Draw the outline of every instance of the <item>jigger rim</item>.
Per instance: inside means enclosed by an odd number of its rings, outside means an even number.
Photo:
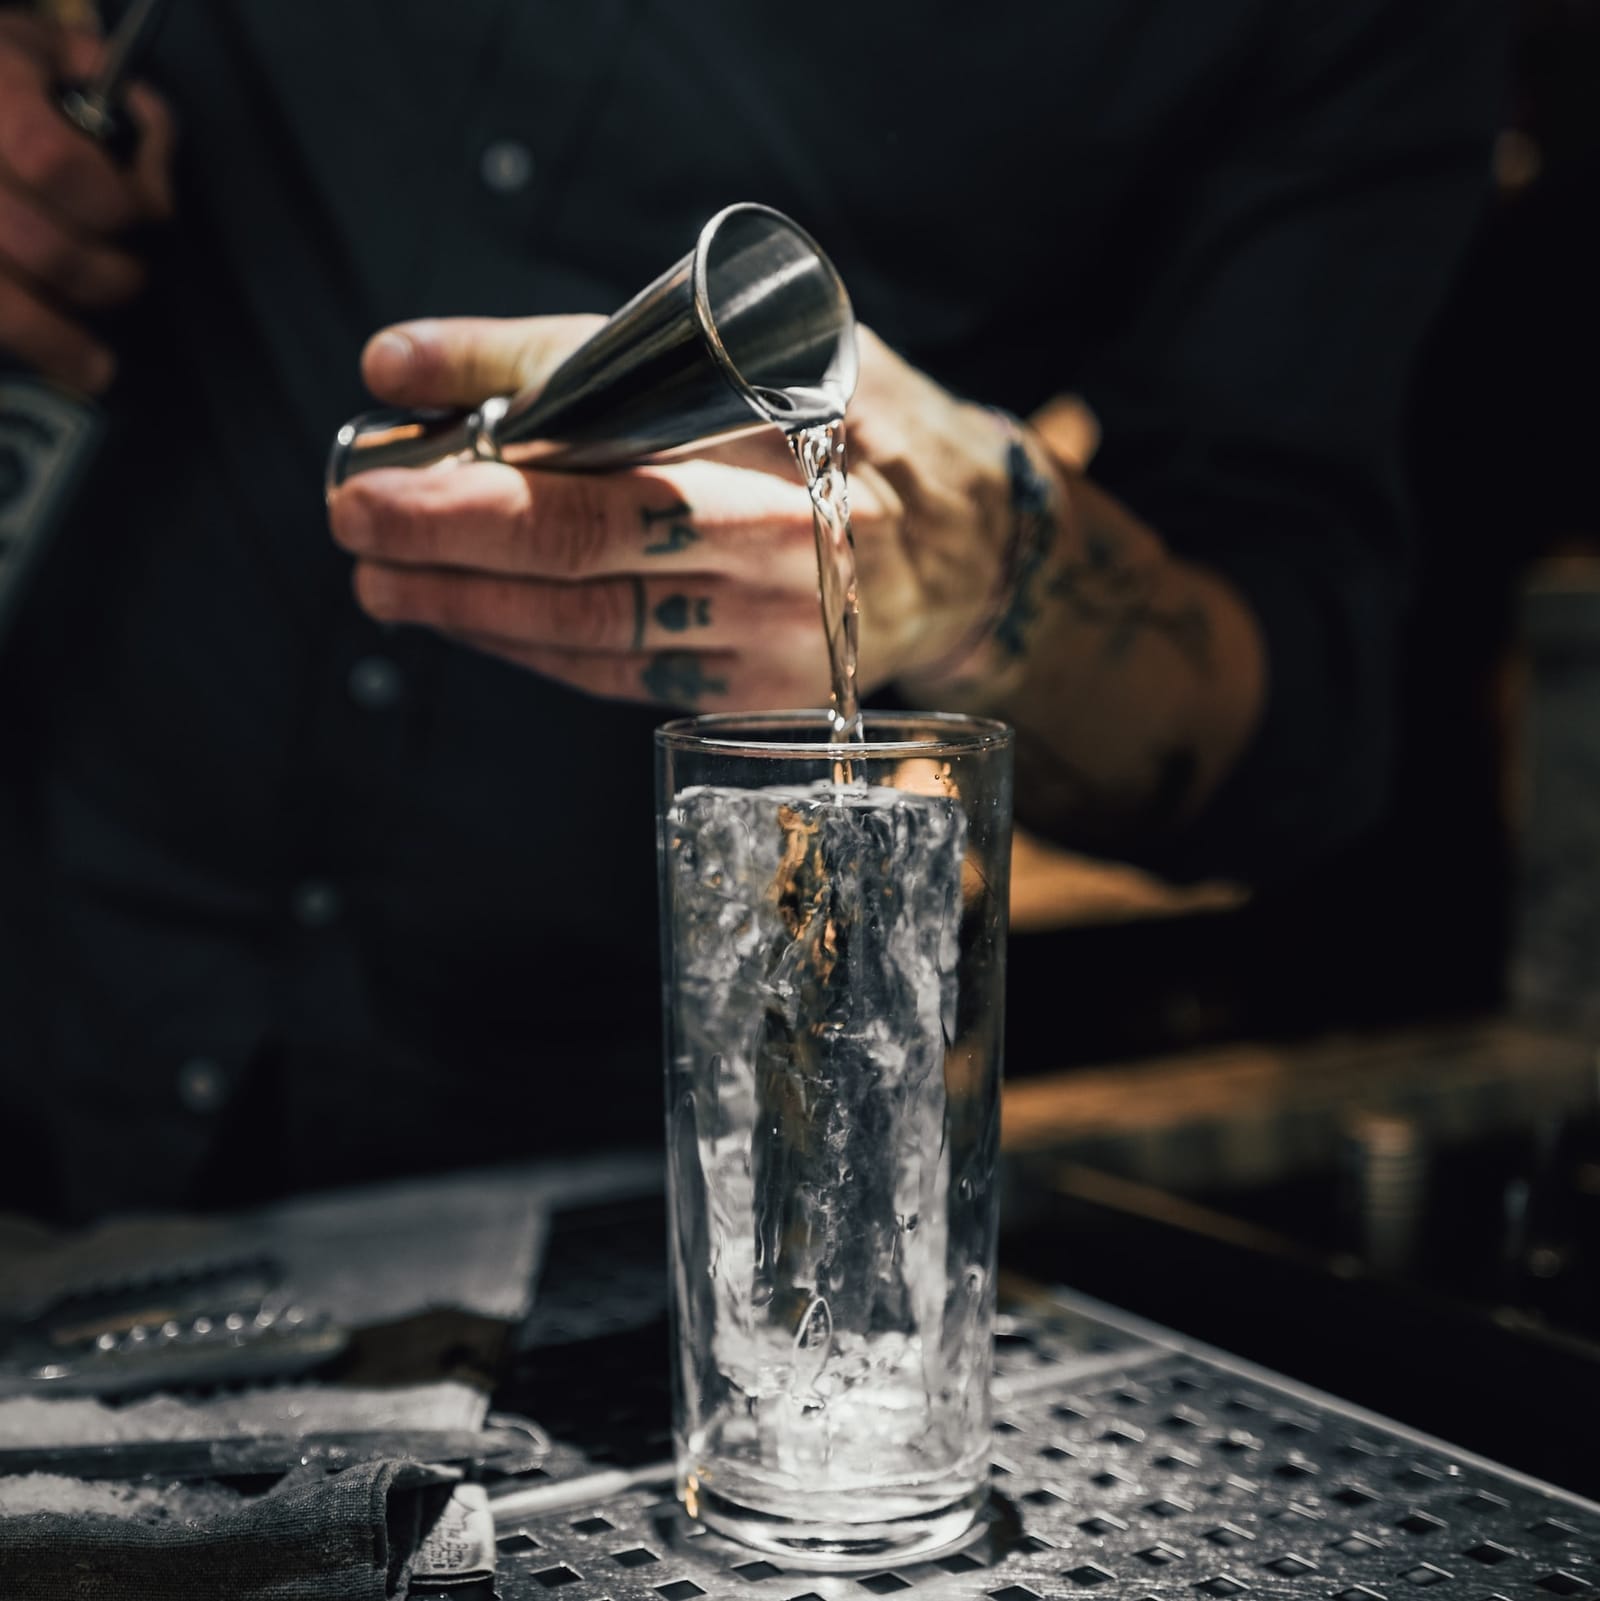
[[[741,216],[760,215],[799,240],[809,251],[830,282],[842,314],[829,371],[838,363],[842,405],[852,399],[859,379],[859,356],[854,335],[856,321],[850,297],[839,270],[812,235],[792,218],[770,206],[755,202],[736,202],[717,212],[703,225],[694,248],[691,281],[693,313],[705,344],[722,374],[763,420],[780,424],[794,420],[779,415],[761,402],[756,390],[728,352],[712,308],[709,284],[709,260],[711,249],[728,222]]]

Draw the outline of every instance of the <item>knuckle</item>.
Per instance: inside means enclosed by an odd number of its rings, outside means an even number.
[[[555,627],[563,642],[582,647],[596,647],[614,645],[623,632],[621,609],[614,586],[603,584],[574,584],[561,586],[554,610]]]
[[[359,537],[359,544],[380,557],[393,555],[399,542],[398,536],[405,514],[402,507],[387,497],[367,492],[365,486],[357,485],[343,503],[350,509],[345,522]]]
[[[545,508],[542,518],[536,511],[534,537],[550,541],[560,576],[575,580],[591,576],[599,567],[610,538],[609,498],[598,481],[575,478],[562,484],[559,491],[545,498]]]
[[[596,618],[593,642],[601,645],[616,646],[629,644],[636,630],[636,612],[643,602],[636,592],[636,585],[642,585],[642,579],[630,584],[609,583],[592,586]]]
[[[387,496],[378,502],[373,521],[374,534],[379,544],[397,557],[432,562],[439,558],[447,521],[431,503],[426,488],[409,493]]]
[[[428,613],[442,628],[502,636],[515,636],[516,597],[510,585],[464,578],[430,577],[420,581],[426,584],[429,595]]]
[[[610,498],[603,483],[597,479],[583,479],[575,482],[571,523],[573,556],[578,573],[594,572],[600,566],[611,537]]]

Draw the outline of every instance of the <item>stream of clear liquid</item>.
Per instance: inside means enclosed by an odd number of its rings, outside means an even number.
[[[789,428],[785,437],[808,487],[812,504],[823,625],[831,672],[830,734],[835,745],[861,744],[864,736],[857,681],[859,614],[856,564],[849,505],[844,417],[838,416]],[[836,777],[847,784],[852,778],[850,757],[843,757],[836,765]]]

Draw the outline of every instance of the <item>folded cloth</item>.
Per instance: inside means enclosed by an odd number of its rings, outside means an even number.
[[[233,1601],[384,1601],[402,1592],[412,1556],[449,1502],[456,1474],[412,1461],[356,1465],[335,1474],[292,1473],[264,1494],[248,1497],[218,1487],[155,1491],[36,1476],[0,1481],[0,1597],[13,1601],[189,1601],[204,1597],[229,1597]]]
[[[150,1395],[118,1406],[90,1396],[56,1397],[25,1395],[0,1399],[0,1453],[9,1448],[217,1439],[241,1439],[382,1430],[466,1431],[482,1427],[489,1403],[481,1388],[446,1380],[422,1384],[306,1384],[240,1389],[209,1396]],[[0,1484],[0,1507],[5,1503],[4,1487]]]
[[[350,1329],[383,1324],[445,1306],[512,1323],[526,1315],[544,1245],[546,1213],[554,1193],[541,1167],[440,1175],[298,1196],[265,1207],[231,1214],[134,1216],[108,1219],[85,1231],[55,1231],[0,1214],[0,1321],[36,1314],[63,1292],[82,1294],[151,1277],[192,1276],[243,1262],[269,1261],[281,1277],[279,1294]]]

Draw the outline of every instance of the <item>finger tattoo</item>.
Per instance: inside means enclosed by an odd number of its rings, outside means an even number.
[[[681,499],[671,506],[658,509],[641,508],[641,518],[646,532],[653,540],[644,547],[645,555],[661,555],[678,553],[701,538],[687,520],[692,509]],[[666,528],[658,532],[655,525],[665,523]]]
[[[680,593],[668,596],[655,607],[654,616],[658,625],[666,631],[676,633],[683,632],[692,627],[708,627],[711,622],[711,597],[692,598]]]
[[[665,651],[657,654],[643,671],[641,681],[644,688],[655,699],[668,702],[695,705],[707,695],[722,695],[728,692],[727,680],[709,677],[700,655],[687,651]]]

